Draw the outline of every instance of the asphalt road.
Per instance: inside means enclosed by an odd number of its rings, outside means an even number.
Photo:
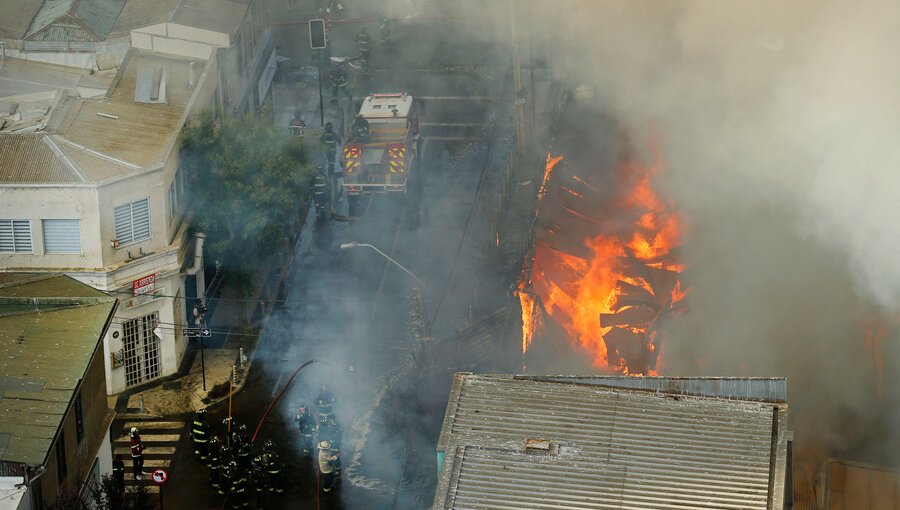
[[[405,197],[376,196],[363,200],[363,216],[351,222],[309,220],[285,284],[287,301],[274,312],[253,356],[253,369],[244,390],[233,399],[233,416],[253,433],[270,402],[285,388],[298,366],[311,359],[316,361],[298,373],[260,428],[256,446],[271,438],[284,458],[287,492],[266,502],[265,508],[421,509],[430,505],[436,481],[435,447],[450,381],[431,379],[425,388],[417,376],[417,313],[413,279],[369,248],[340,249],[342,242],[371,243],[424,280],[426,311],[435,339],[449,335],[466,322],[472,303],[504,286],[487,284],[482,263],[484,249],[493,239],[491,202],[500,163],[487,156],[508,151],[508,112],[501,114],[503,87],[509,61],[482,51],[476,63],[490,72],[472,72],[472,66],[460,67],[457,53],[398,51],[376,55],[372,62],[383,69],[375,73],[369,90],[403,90],[423,99],[421,160],[415,170],[420,187]],[[300,453],[293,418],[300,404],[312,404],[322,384],[328,385],[337,398],[335,412],[343,428],[343,484],[335,494],[324,496],[318,491],[315,464]],[[222,508],[223,498],[213,494],[207,483],[208,471],[191,460],[186,438],[173,461],[172,472],[180,473],[167,485],[166,508]],[[392,27],[396,42],[430,39],[433,49],[453,45],[453,28],[413,22]],[[276,30],[277,44],[285,46],[304,35],[284,27]],[[211,422],[217,425],[228,412],[223,404],[211,410]]]

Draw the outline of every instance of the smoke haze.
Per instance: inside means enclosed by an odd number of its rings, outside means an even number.
[[[894,317],[900,309],[900,266],[894,259],[900,244],[900,231],[892,222],[900,211],[897,137],[900,100],[900,63],[892,54],[900,41],[900,3],[885,1],[619,2],[592,0],[559,4],[541,3],[535,21],[538,44],[560,38],[548,60],[574,85],[586,83],[596,87],[598,104],[626,126],[634,143],[658,135],[666,167],[660,189],[676,201],[687,224],[683,244],[691,312],[669,322],[670,343],[663,348],[662,373],[672,375],[788,375],[791,411],[799,444],[812,443],[835,454],[884,460],[884,452],[896,453],[896,439],[889,432],[897,396],[889,382],[897,370],[891,330],[880,347],[885,381],[879,381],[875,354],[866,348],[864,321],[871,316]]]

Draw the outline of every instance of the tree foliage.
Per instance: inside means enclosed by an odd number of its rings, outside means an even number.
[[[286,130],[272,125],[270,111],[264,110],[261,114],[215,119],[211,112],[205,111],[187,123],[183,133],[182,160],[188,175],[193,227],[207,234],[206,246],[210,257],[220,262],[225,270],[234,275],[248,275],[252,264],[264,263],[302,222],[307,208],[311,178],[315,170],[308,156],[308,151],[299,138],[289,136]]]

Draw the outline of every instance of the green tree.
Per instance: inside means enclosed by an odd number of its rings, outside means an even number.
[[[205,111],[185,125],[182,149],[182,160],[187,171],[192,211],[192,227],[207,234],[207,252],[210,258],[219,261],[232,280],[246,286],[254,265],[264,265],[299,227],[307,212],[310,183],[316,169],[310,162],[309,151],[299,138],[290,136],[286,130],[273,125],[269,106],[261,114],[215,119],[211,112]]]

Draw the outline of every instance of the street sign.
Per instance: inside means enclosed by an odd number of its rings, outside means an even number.
[[[155,289],[156,274],[155,273],[136,280],[132,281],[133,295],[137,296],[151,292]]]
[[[158,484],[162,484],[166,482],[168,477],[168,474],[166,470],[159,468],[153,471],[151,475],[153,482]]]
[[[185,336],[190,337],[211,337],[211,330],[208,328],[183,328],[181,333]]]

